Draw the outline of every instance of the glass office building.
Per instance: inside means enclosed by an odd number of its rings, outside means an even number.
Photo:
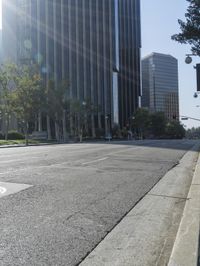
[[[172,120],[179,120],[179,100],[178,77],[178,63],[177,59],[170,55],[163,54],[159,53],[152,53],[142,59],[142,85],[143,91],[142,102],[142,106],[148,108],[151,112],[157,111],[164,112],[167,119]]]
[[[29,60],[37,62],[46,80],[53,78],[57,84],[62,80],[69,80],[70,86],[69,93],[69,97],[79,99],[82,101],[89,99],[94,105],[100,107],[97,115],[91,115],[92,128],[106,128],[108,121],[108,117],[110,125],[118,124],[122,127],[126,125],[139,103],[140,91],[140,52],[141,44],[140,21],[140,0],[3,0],[3,29],[4,53],[8,59],[10,56],[19,62]]]

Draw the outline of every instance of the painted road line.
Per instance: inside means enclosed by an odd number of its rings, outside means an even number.
[[[7,189],[5,187],[1,187],[0,185],[0,193],[2,194],[6,193]]]
[[[14,194],[23,190],[25,190],[31,187],[32,187],[32,185],[24,184],[15,183],[5,182],[0,182],[0,198],[10,195]]]
[[[83,163],[81,164],[84,165],[90,164],[94,163],[106,160],[109,158],[107,157],[103,157],[105,158],[102,158],[95,160]]]

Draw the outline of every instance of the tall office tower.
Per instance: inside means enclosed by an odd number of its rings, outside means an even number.
[[[99,107],[98,115],[91,115],[92,128],[106,128],[108,123],[112,125],[116,123],[123,127],[138,106],[140,94],[140,49],[141,45],[140,30],[140,0],[94,0],[3,0],[3,38],[5,53],[8,57],[14,53],[17,62],[21,62],[36,61],[40,66],[41,71],[46,81],[52,77],[57,85],[62,80],[69,80],[70,86],[69,93],[69,97],[78,99],[82,101],[89,99],[94,105]]]
[[[156,111],[161,111],[165,113],[166,117],[170,120],[179,119],[179,103],[178,80],[178,64],[177,59],[169,55],[157,53],[152,53],[142,59],[142,85],[143,91],[142,102],[142,106],[149,108],[149,110],[153,112]]]

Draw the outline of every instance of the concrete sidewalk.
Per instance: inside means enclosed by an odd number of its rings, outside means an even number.
[[[197,161],[199,154],[199,145],[195,145],[191,151],[187,152],[178,165],[169,171],[155,186],[121,221],[105,238],[82,262],[80,266],[152,266],[159,265],[161,266],[169,264],[171,266],[191,266],[196,265],[198,244],[199,226],[199,215],[200,211],[199,198],[200,194],[199,190],[200,180],[200,175],[199,168],[200,160]],[[195,217],[191,222],[183,221],[183,217],[193,217],[193,213]],[[180,246],[180,239],[184,244]],[[194,172],[195,166],[197,171]],[[179,259],[183,256],[183,260]]]
[[[199,157],[192,182],[188,195],[188,201],[186,202],[178,232],[176,238],[171,256],[169,262],[168,266],[196,266],[198,262],[199,250],[199,236],[200,214],[200,157]]]

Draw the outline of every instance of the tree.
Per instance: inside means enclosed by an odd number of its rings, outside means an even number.
[[[184,137],[185,137],[186,132],[182,124],[181,125],[179,121],[169,121],[171,122],[167,123],[166,128],[166,133],[167,137],[171,138],[182,139]]]
[[[187,44],[191,45],[191,50],[194,55],[196,55],[200,56],[200,0],[186,0],[189,2],[189,6],[185,15],[186,19],[186,22],[183,21],[179,19],[178,22],[180,26],[181,32],[182,33],[175,34],[171,37],[173,41],[174,40],[182,44]]]
[[[75,100],[71,100],[70,108],[70,112],[72,116],[74,123],[75,135],[78,135],[79,137],[79,141],[82,142],[83,135],[84,133],[86,134],[88,122],[88,118],[94,114],[96,111],[97,113],[97,107],[96,107],[88,100],[83,101],[77,100],[73,99]]]
[[[41,107],[41,78],[36,69],[34,66],[20,66],[19,69],[18,74],[15,78],[15,89],[12,93],[11,97],[11,101],[12,109],[16,116],[19,120],[23,126],[24,131],[25,135],[26,145],[28,145],[28,138],[29,122],[34,120],[35,118],[35,114],[37,114]]]
[[[1,97],[0,106],[0,110],[1,118],[3,119],[5,127],[4,130],[5,135],[5,139],[7,140],[9,127],[10,119],[12,113],[11,96],[12,91],[15,87],[15,82],[17,66],[14,64],[9,62],[2,65],[1,64],[0,71],[0,99]]]
[[[143,108],[138,108],[140,109],[137,109],[133,116],[134,117],[133,122],[133,126],[136,130],[140,138],[142,138],[146,135],[149,128],[150,119],[150,115],[148,110]]]
[[[193,128],[187,130],[186,133],[186,137],[190,139],[200,139],[200,127],[196,128],[193,127]]]
[[[46,110],[48,115],[54,120],[55,124],[55,131],[56,139],[60,141],[60,131],[62,131],[63,139],[65,142],[67,139],[67,135],[66,122],[67,116],[69,116],[70,99],[67,97],[67,93],[69,86],[69,85],[68,81],[64,80],[62,80],[56,87],[54,80],[49,80],[48,85],[46,91],[46,100],[47,106]]]
[[[154,112],[156,113],[152,113],[150,117],[150,121],[151,129],[152,132],[155,137],[160,137],[164,136],[165,132],[166,123],[166,119],[164,113],[162,112]]]

